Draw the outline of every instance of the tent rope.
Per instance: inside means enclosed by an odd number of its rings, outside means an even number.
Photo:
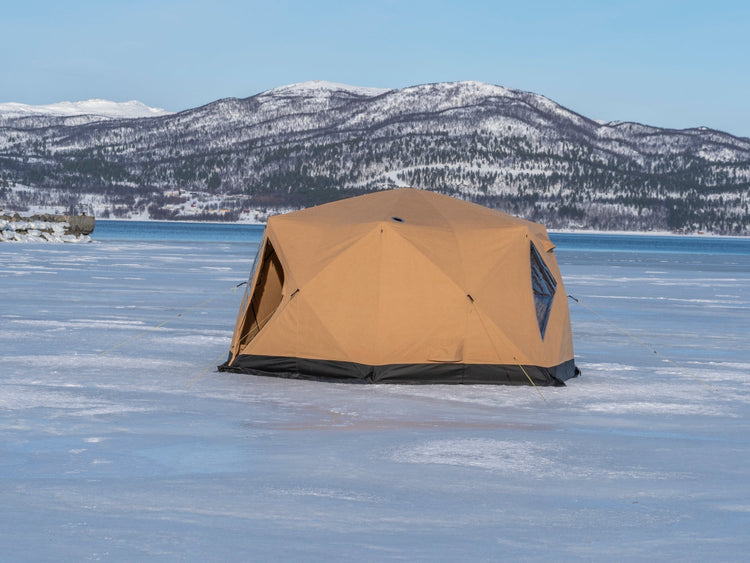
[[[104,356],[126,344],[138,339],[179,318],[186,314],[201,308],[205,305],[224,295],[227,292],[222,292],[209,298],[195,306],[185,310],[170,318],[123,341],[116,345],[97,354],[98,357]],[[241,282],[228,289],[234,291],[248,282]]]
[[[689,377],[701,383],[713,391],[718,390],[699,377],[693,374],[681,366],[659,352],[647,343],[621,327],[586,304],[581,298],[577,298],[572,295],[568,295],[568,297],[626,336],[638,344],[642,346],[657,356],[663,361],[668,363]]]
[[[467,295],[475,311],[479,318],[485,332],[491,343],[499,362],[501,362],[501,356],[494,341],[491,336],[481,313],[477,307],[474,299],[469,293]],[[517,364],[531,384],[545,402],[546,402],[546,398],[522,365],[518,363]],[[518,361],[514,355],[514,359],[517,363]]]
[[[517,363],[517,364],[523,372],[531,384],[537,391],[544,401],[546,402],[546,399],[539,388],[534,382],[525,369],[521,363]],[[514,360],[518,361],[516,357],[514,355]]]
[[[217,363],[218,363],[225,357],[226,353],[222,353],[212,364],[207,367],[195,377],[187,384],[182,388],[185,390],[189,389],[192,385],[204,376],[210,370],[214,368]]]
[[[258,322],[257,317],[253,306],[252,311],[254,316],[256,316],[256,320],[255,324],[258,330],[253,329],[249,330],[239,339],[238,344],[241,345],[245,344],[244,340],[248,339],[248,341],[255,337],[265,325],[273,316],[276,312],[276,309],[272,311],[262,319]]]

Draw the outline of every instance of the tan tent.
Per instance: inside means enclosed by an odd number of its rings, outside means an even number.
[[[443,195],[416,189],[400,189],[370,194],[270,218],[235,327],[228,361],[219,368],[224,371],[298,378],[376,382],[433,383],[491,383],[557,385],[577,375],[566,296],[551,241],[541,225]]]

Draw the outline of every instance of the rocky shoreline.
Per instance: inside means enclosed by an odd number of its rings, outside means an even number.
[[[0,215],[0,242],[91,242],[90,234],[95,230],[95,217],[86,215],[72,215],[40,214],[24,217],[16,213],[12,215]]]

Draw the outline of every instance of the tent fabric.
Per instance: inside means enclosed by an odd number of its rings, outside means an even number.
[[[540,225],[444,195],[416,189],[404,188],[360,196],[270,218],[235,327],[229,358],[219,369],[250,374],[362,382],[560,384],[579,373],[574,363],[571,327],[563,283],[546,228]]]

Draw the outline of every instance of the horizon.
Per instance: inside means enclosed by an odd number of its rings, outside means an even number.
[[[201,106],[226,97],[245,98],[286,85],[317,79],[364,87],[396,89],[423,84],[471,80],[538,94],[592,120],[633,122],[669,129],[708,128],[750,138],[750,117],[745,106],[750,94],[747,57],[750,41],[744,26],[750,17],[750,4],[727,0],[708,6],[696,1],[633,2],[617,7],[586,1],[562,4],[545,0],[532,6],[474,1],[458,3],[417,1],[399,4],[390,0],[370,0],[343,7],[328,0],[308,4],[294,0],[280,3],[196,0],[186,5],[169,0],[102,3],[86,0],[63,6],[48,0],[36,0],[6,7],[0,27],[4,80],[0,88],[0,102],[38,105],[99,99],[121,102],[134,100],[173,112]]]

